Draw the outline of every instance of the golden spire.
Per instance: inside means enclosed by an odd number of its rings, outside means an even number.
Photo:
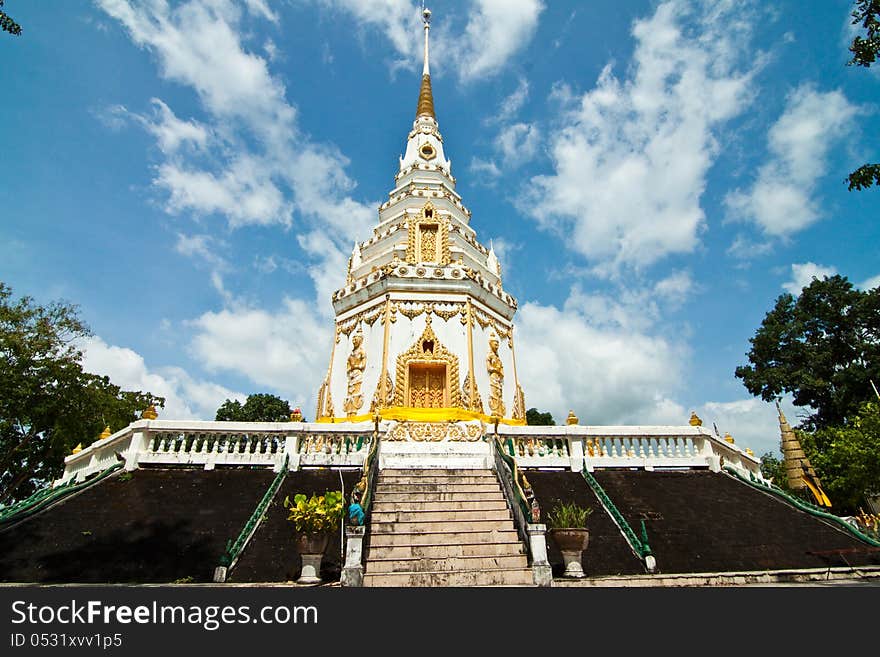
[[[423,9],[424,32],[425,36],[423,73],[419,95],[417,109],[416,118],[423,115],[427,115],[436,120],[433,99],[430,76],[429,63],[429,34],[431,13],[429,9]]]
[[[575,415],[573,410],[570,411],[566,419],[566,425],[579,425],[579,418]]]
[[[795,491],[800,491],[805,488],[809,489],[818,504],[828,507],[832,504],[822,489],[817,475],[805,453],[794,431],[789,424],[777,400],[776,405],[778,413],[781,437],[781,444],[788,487]]]
[[[100,435],[98,439],[101,440],[105,439],[111,436],[112,434],[109,426],[106,426],[104,430]]]
[[[154,405],[150,405],[146,410],[142,412],[141,417],[143,419],[153,420],[157,419],[158,415]]]
[[[702,426],[702,419],[693,411],[691,411],[691,415],[688,423],[692,426]]]

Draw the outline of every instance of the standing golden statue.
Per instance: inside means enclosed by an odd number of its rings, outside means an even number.
[[[503,400],[503,388],[504,374],[502,362],[498,353],[499,343],[497,336],[493,333],[490,337],[489,342],[489,352],[487,356],[486,365],[489,376],[490,388],[490,393],[489,406],[491,415],[497,417],[503,417],[505,412]]]
[[[363,336],[360,328],[352,337],[353,347],[347,361],[348,389],[346,398],[343,407],[348,417],[358,414],[357,413],[364,404],[361,392],[366,361],[366,354],[362,346]]]

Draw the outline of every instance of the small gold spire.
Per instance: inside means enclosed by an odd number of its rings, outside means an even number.
[[[73,448],[72,453],[73,454],[77,454],[81,452],[83,448],[81,443],[78,444],[78,445]]]
[[[157,419],[158,415],[154,405],[150,405],[146,410],[142,412],[141,417],[142,419],[153,420]]]
[[[290,422],[303,422],[303,415],[300,408],[298,407],[293,410],[290,416]]]
[[[416,117],[427,115],[436,120],[432,92],[431,82],[429,74],[424,74],[422,78],[418,101]]]
[[[106,426],[102,433],[100,435],[98,439],[101,440],[105,439],[111,436],[111,431],[109,426]]]
[[[730,444],[735,444],[734,438],[731,436],[729,432],[725,432],[724,440]]]
[[[574,413],[571,409],[566,420],[566,425],[575,425],[579,424],[579,419]]]
[[[689,422],[690,426],[702,426],[703,423],[701,418],[692,410]]]

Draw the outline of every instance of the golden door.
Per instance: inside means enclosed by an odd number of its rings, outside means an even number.
[[[409,371],[409,407],[434,408],[442,408],[447,406],[446,395],[446,366],[442,364],[411,364]]]

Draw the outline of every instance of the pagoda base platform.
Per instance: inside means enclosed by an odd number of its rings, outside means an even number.
[[[450,441],[430,442],[402,441],[386,441],[381,445],[379,465],[380,470],[389,469],[409,469],[413,468],[424,469],[488,469],[492,467],[492,457],[489,444],[483,441],[469,442]]]

